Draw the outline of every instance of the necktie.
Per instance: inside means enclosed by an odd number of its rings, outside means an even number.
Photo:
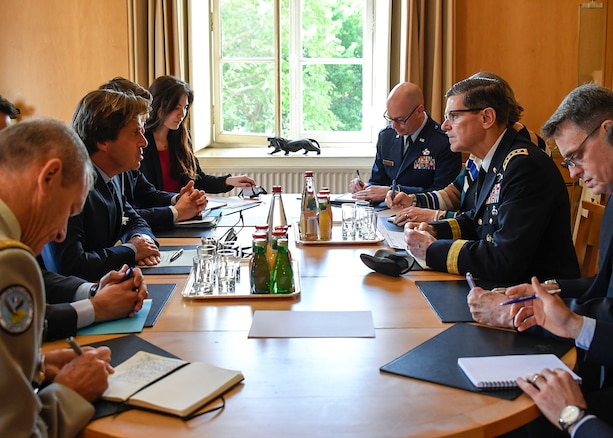
[[[481,189],[482,186],[487,172],[481,167],[479,170],[477,181],[476,192],[477,197],[479,196]]]
[[[403,158],[406,156],[407,152],[413,144],[412,138],[409,134],[409,136],[407,136],[404,146],[403,154]]]

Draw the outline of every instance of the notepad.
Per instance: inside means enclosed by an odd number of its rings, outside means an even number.
[[[244,379],[242,372],[223,368],[201,362],[188,362],[178,359],[166,357],[155,354],[140,351],[116,367],[115,373],[109,376],[109,386],[102,396],[104,400],[123,402],[131,406],[154,410],[185,418],[224,393]]]
[[[529,378],[535,374],[540,372],[545,368],[552,370],[560,368],[570,373],[578,384],[582,379],[571,370],[555,354],[529,354],[525,355],[510,355],[475,357],[462,357],[457,360],[459,366],[475,387],[485,390],[492,389],[509,388],[518,387],[516,380],[519,377]]]

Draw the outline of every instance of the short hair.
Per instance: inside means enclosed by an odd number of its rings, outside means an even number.
[[[152,96],[150,92],[145,88],[138,84],[128,79],[124,78],[120,76],[117,76],[106,83],[101,85],[99,88],[100,89],[112,90],[120,92],[132,92],[134,95],[139,96],[149,101],[150,105],[152,101]]]
[[[97,143],[116,140],[121,129],[131,121],[145,115],[149,112],[149,102],[143,98],[132,94],[109,90],[94,90],[84,96],[78,104],[72,118],[72,127],[80,137],[88,151],[90,156],[98,150]]]
[[[88,188],[93,184],[95,172],[87,151],[83,143],[75,131],[65,124],[56,120],[45,118],[37,118],[24,121],[10,126],[0,132],[0,167],[8,171],[21,170],[35,162],[47,160],[53,158],[59,158],[62,162],[62,185],[67,186],[74,184],[87,184]]]
[[[563,100],[557,109],[545,123],[541,129],[542,135],[548,139],[554,137],[560,125],[567,121],[587,131],[595,129],[597,125],[608,119],[613,120],[613,91],[600,85],[593,83],[587,83],[579,86],[570,92]]]
[[[518,122],[521,118],[524,108],[517,100],[513,90],[505,79],[495,73],[487,71],[480,71],[469,77],[472,78],[487,78],[497,80],[501,83],[506,94],[509,106],[509,111],[508,122],[511,126]]]
[[[509,121],[510,105],[504,87],[501,82],[495,79],[482,77],[471,77],[456,83],[447,91],[446,96],[448,98],[452,96],[463,94],[463,103],[469,108],[493,108],[496,114],[496,123],[499,125],[508,125]]]
[[[19,109],[16,107],[9,101],[1,96],[0,97],[0,112],[3,113],[7,114],[11,119],[16,119],[19,114],[21,113]]]

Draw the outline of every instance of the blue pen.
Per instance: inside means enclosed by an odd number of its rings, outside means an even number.
[[[474,279],[471,273],[467,271],[466,275],[466,279],[470,289],[474,289],[476,286]]]
[[[508,305],[536,299],[539,297],[535,294],[533,295],[527,296],[509,300],[500,303],[500,305]],[[561,292],[561,289],[554,289],[550,290],[547,290],[547,293],[552,294],[552,295],[557,294]]]
[[[391,199],[394,200],[396,191],[396,180],[395,178],[392,182],[391,191],[392,189]]]
[[[124,281],[125,281],[131,278],[133,274],[133,268],[131,267],[126,270],[123,280]]]

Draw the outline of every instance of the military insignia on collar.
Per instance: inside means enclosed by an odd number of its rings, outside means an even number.
[[[422,151],[422,155],[428,156],[429,154],[430,156],[430,152],[428,148],[426,148]]]
[[[33,322],[34,314],[34,304],[32,294],[25,287],[18,285],[14,285],[6,288],[0,292],[0,327],[7,332],[11,334],[21,334],[28,330]]]

